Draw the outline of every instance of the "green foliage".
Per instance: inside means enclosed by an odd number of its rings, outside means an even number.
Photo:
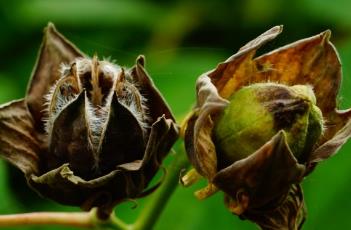
[[[168,101],[179,122],[195,102],[195,80],[201,73],[215,67],[217,63],[235,52],[237,48],[276,24],[283,24],[285,32],[278,40],[267,46],[267,50],[298,39],[316,34],[326,29],[331,29],[333,35],[331,39],[339,51],[343,65],[344,76],[340,100],[342,108],[351,107],[351,20],[349,13],[351,2],[345,0],[323,1],[314,0],[306,1],[255,0],[241,1],[175,1],[118,1],[78,0],[26,1],[0,2],[0,61],[0,103],[23,97],[41,40],[42,32],[48,21],[52,21],[58,29],[90,56],[96,52],[101,57],[111,56],[118,64],[131,67],[138,53],[146,55],[146,66],[155,83]],[[308,219],[303,229],[350,229],[349,211],[351,207],[349,196],[351,192],[351,154],[351,143],[347,143],[336,156],[321,165],[303,183],[308,211]],[[190,188],[178,188],[170,201],[156,226],[156,229],[256,229],[254,225],[230,214],[223,205],[222,193],[200,202],[194,198],[193,192],[202,186],[200,184]],[[11,171],[4,161],[0,161],[0,214],[4,214],[35,211],[64,210],[78,210],[68,207],[61,206],[40,198],[28,191],[20,174]],[[141,211],[145,201],[140,200],[136,209],[132,211],[130,203],[123,204],[115,210],[121,219],[132,222]],[[38,228],[21,227],[12,229],[70,229],[50,226]],[[8,181],[14,180],[15,184]]]

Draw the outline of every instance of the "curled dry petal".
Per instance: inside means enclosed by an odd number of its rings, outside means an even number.
[[[278,208],[269,210],[259,211],[261,210],[248,212],[240,216],[250,220],[256,223],[264,230],[296,230],[301,229],[306,217],[306,210],[304,202],[303,193],[301,186],[297,184],[293,184],[290,189],[287,196]]]
[[[144,67],[145,63],[145,57],[141,54],[137,59],[134,67],[130,71],[131,76],[135,79],[137,85],[140,85],[141,90],[141,94],[147,94],[148,100],[149,114],[153,122],[157,120],[161,116],[164,114],[168,118],[175,120],[168,105],[158,90],[154,85],[151,79],[146,71]]]
[[[197,83],[198,99],[196,107],[196,111],[192,118],[188,122],[185,134],[185,145],[189,159],[199,173],[210,180],[214,177],[217,171],[217,159],[215,147],[211,137],[211,133],[214,125],[211,116],[222,111],[227,106],[229,102],[219,96],[216,89],[213,85],[208,77],[204,75],[198,79]]]
[[[39,161],[39,157],[41,150],[39,140],[37,140],[32,118],[27,110],[26,104],[24,100],[19,100],[0,106],[0,142],[1,156],[20,169],[25,174],[38,173],[40,168]]]

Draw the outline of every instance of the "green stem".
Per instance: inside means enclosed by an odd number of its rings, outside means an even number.
[[[178,143],[177,147],[182,151],[176,151],[175,157],[170,165],[167,169],[167,173],[165,179],[162,184],[153,195],[151,195],[148,202],[144,208],[141,214],[133,226],[132,230],[147,230],[152,229],[161,214],[167,203],[167,202],[179,183],[179,179],[180,175],[182,169],[187,168],[189,164],[185,153],[183,149],[183,144]]]

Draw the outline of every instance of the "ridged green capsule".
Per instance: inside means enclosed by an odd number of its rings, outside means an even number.
[[[287,143],[290,149],[299,162],[305,162],[314,145],[323,131],[323,118],[321,110],[316,106],[316,98],[310,85],[299,85],[289,86],[273,83],[257,83],[240,89],[229,98],[230,103],[218,118],[214,131],[214,137],[216,149],[221,156],[219,158],[224,167],[225,166],[244,158],[255,152],[275,135],[278,131],[283,130],[287,138]]]

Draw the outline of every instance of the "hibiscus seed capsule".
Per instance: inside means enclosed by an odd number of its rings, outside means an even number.
[[[323,119],[321,111],[316,105],[316,99],[311,87],[303,85],[286,86],[281,84],[271,83],[258,83],[243,88],[232,95],[229,99],[230,103],[217,120],[214,132],[214,137],[216,144],[217,151],[222,155],[221,159],[223,166],[227,166],[238,160],[242,159],[253,153],[273,137],[278,131],[283,130],[286,136],[288,146],[299,162],[305,162],[314,145],[322,133],[323,129]]]

